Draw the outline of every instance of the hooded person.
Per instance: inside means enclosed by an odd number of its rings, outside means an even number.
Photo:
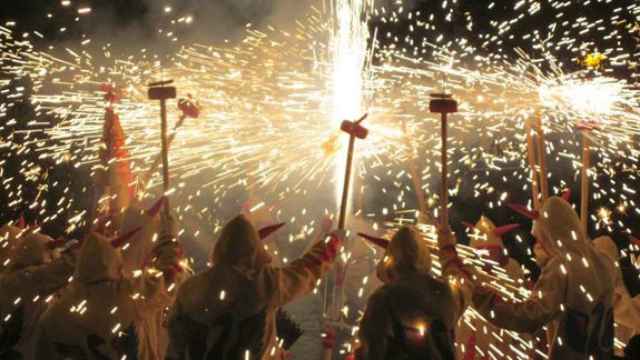
[[[616,265],[615,293],[613,305],[614,311],[614,319],[616,324],[615,331],[615,337],[621,344],[627,344],[632,337],[640,334],[640,296],[632,299],[624,283],[622,275],[618,263],[620,257],[618,248],[612,239],[608,236],[601,236],[593,240],[594,247],[603,253],[613,261]],[[624,346],[615,346],[615,354],[620,357],[624,356]]]
[[[123,262],[120,247],[131,234],[125,234],[125,238],[119,238],[112,241],[95,233],[90,234],[83,243],[75,271],[73,282],[62,293],[59,300],[53,304],[42,317],[36,343],[36,359],[96,359],[121,359],[125,356],[129,359],[161,359],[154,344],[146,341],[147,337],[139,332],[140,324],[164,309],[170,304],[175,277],[180,274],[179,262],[181,251],[178,243],[174,240],[172,229],[165,229],[160,236],[154,249],[154,258],[147,266],[132,277],[123,276]]]
[[[431,256],[426,243],[414,229],[409,227],[401,227],[389,242],[379,239],[376,243],[386,248],[386,253],[377,266],[377,276],[384,284],[371,295],[360,325],[356,355],[359,360],[414,359],[454,359],[455,353],[453,336],[455,325],[469,302],[469,293],[453,283],[434,278],[431,274]],[[453,265],[448,260],[450,256],[445,254],[441,259],[444,273],[449,274],[447,268]]]
[[[270,257],[266,252],[259,233],[245,217],[241,215],[231,220],[223,229],[211,255],[211,268],[187,280],[179,290],[177,299],[169,318],[170,343],[167,358],[172,360],[195,359],[208,359],[233,360],[246,358],[255,359],[280,359],[283,353],[276,335],[275,316],[279,308],[311,292],[321,277],[327,272],[336,256],[341,238],[336,232],[316,243],[305,255],[283,267],[270,266]]]
[[[466,312],[464,317],[459,321],[456,331],[457,348],[458,358],[473,359],[475,353],[482,354],[486,357],[500,357],[504,354],[512,353],[510,346],[517,347],[521,344],[529,344],[530,338],[519,334],[509,333],[488,323],[471,312]],[[514,224],[497,227],[488,217],[481,216],[476,225],[466,225],[476,233],[470,236],[470,247],[474,248],[479,255],[485,262],[485,272],[500,272],[508,277],[517,288],[524,284],[524,273],[518,263],[506,254],[502,236],[520,226]],[[530,349],[526,347],[521,349],[523,354]]]
[[[489,321],[499,327],[518,332],[532,334],[546,326],[550,360],[595,359],[610,359],[613,354],[613,306],[615,277],[615,268],[612,261],[598,252],[591,244],[581,229],[579,218],[569,203],[558,197],[550,197],[544,203],[539,213],[519,209],[534,219],[533,234],[542,249],[547,255],[548,259],[542,268],[541,274],[528,299],[523,302],[517,303],[502,299],[496,292],[485,286],[475,286],[473,298],[474,307]]]
[[[162,197],[148,209],[143,209],[137,205],[130,206],[124,213],[122,227],[119,233],[125,236],[132,233],[127,242],[122,245],[122,268],[125,277],[130,277],[144,269],[153,257],[153,250],[157,244],[161,224],[160,217],[160,212],[166,203],[166,198]],[[166,312],[164,308],[155,314],[146,317],[138,323],[136,329],[139,340],[151,344],[140,349],[154,349],[153,355],[163,360],[168,344],[168,334],[166,326]],[[175,280],[175,287],[178,288],[190,272],[183,264],[184,270]],[[172,291],[166,307],[170,307],[175,299],[176,291]],[[149,354],[141,353],[139,359],[154,359]]]
[[[129,207],[125,210],[123,215],[122,226],[119,230],[120,236],[127,236],[127,240],[121,247],[123,274],[128,277],[141,270],[146,266],[152,252],[157,243],[160,232],[160,212],[166,202],[166,198],[162,197],[157,201],[148,209],[144,209],[136,204]]]
[[[0,358],[9,359],[19,354],[24,359],[33,359],[33,341],[37,322],[46,307],[51,295],[66,285],[73,272],[75,257],[72,252],[65,252],[53,261],[54,240],[45,235],[29,231],[22,236],[11,253],[11,261],[6,271],[0,273],[0,329]]]

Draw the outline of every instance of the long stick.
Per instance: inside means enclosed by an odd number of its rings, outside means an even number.
[[[160,102],[161,108],[161,132],[162,150],[163,172],[163,187],[165,196],[169,189],[169,172],[168,149],[167,124],[167,119],[166,100],[162,99]],[[164,213],[167,217],[169,214],[169,208],[168,204],[165,204],[164,209]]]
[[[446,226],[448,223],[448,212],[447,208],[448,204],[448,175],[447,152],[447,113],[441,113],[441,142],[442,146],[441,157],[441,166],[442,170],[441,181],[441,212],[440,216],[442,221],[442,224]]]
[[[338,230],[344,230],[345,226],[348,201],[348,197],[350,188],[350,179],[351,177],[353,156],[355,141],[355,136],[351,135],[349,141],[347,159],[343,190],[339,217]]]
[[[164,161],[163,155],[155,158],[154,161],[145,174],[141,180],[142,186],[146,186],[146,185],[151,177],[155,172],[161,161]],[[167,144],[168,149],[174,140],[177,134],[177,130],[183,125],[186,116],[182,115],[174,126],[172,134],[168,137]]]
[[[347,157],[345,176],[339,216],[338,229],[343,230],[345,229],[346,217],[351,174],[355,141],[355,136],[350,134]],[[334,270],[334,284],[332,294],[333,303],[331,304],[329,317],[333,320],[338,320],[339,310],[341,305],[339,299],[337,298],[340,292],[340,299],[342,299],[343,291],[342,284],[340,284],[343,275],[339,272],[347,270],[336,267]],[[332,360],[333,348],[325,348],[324,351],[323,358],[326,360]]]
[[[546,154],[544,132],[543,134],[541,114],[537,114],[536,117],[537,144],[538,148],[537,152],[540,169],[539,174],[542,196],[542,201],[546,200],[549,196],[548,181],[547,177],[546,164]]]
[[[533,206],[536,210],[540,208],[539,189],[540,184],[539,181],[539,177],[536,160],[536,148],[534,144],[532,135],[531,133],[532,129],[530,120],[526,122],[525,128],[527,139],[528,160],[531,171],[531,182],[532,198]]]
[[[589,208],[589,171],[591,159],[590,152],[590,147],[589,134],[587,129],[581,130],[582,136],[582,159],[581,182],[581,208],[580,212],[581,220],[581,226],[584,234],[587,234],[589,213],[588,206]]]

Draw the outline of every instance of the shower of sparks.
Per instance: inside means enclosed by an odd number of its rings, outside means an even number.
[[[369,16],[367,10],[371,7],[370,0],[338,0],[335,4],[335,25],[336,29],[331,39],[332,63],[332,100],[331,127],[338,130],[343,119],[358,119],[362,115],[364,108],[364,87],[366,78],[369,74],[368,67],[368,46],[367,42],[369,38],[368,27],[365,18]],[[339,155],[339,161],[335,161],[336,179],[344,178],[346,162],[346,151],[342,151]],[[336,202],[339,202],[342,191],[341,187],[336,185]],[[345,149],[346,140],[343,134],[341,143]]]
[[[314,208],[333,209],[336,196],[322,196],[328,183],[340,194],[345,164],[345,135],[339,132],[340,121],[369,113],[370,138],[358,144],[353,216],[370,221],[372,230],[387,230],[415,221],[415,201],[407,161],[416,157],[428,205],[437,204],[438,119],[428,113],[429,94],[441,90],[442,80],[459,103],[459,112],[451,121],[452,198],[469,188],[475,198],[486,200],[487,212],[511,201],[514,195],[500,190],[507,185],[527,193],[531,185],[526,157],[525,122],[539,115],[548,138],[545,150],[553,171],[548,175],[564,186],[573,184],[581,169],[577,124],[593,123],[591,147],[599,159],[591,170],[594,181],[592,197],[609,206],[590,209],[595,227],[632,233],[627,224],[614,218],[614,210],[626,216],[640,216],[635,190],[640,152],[640,89],[637,69],[640,50],[620,45],[625,38],[640,42],[640,4],[615,7],[612,19],[569,18],[564,9],[572,2],[553,2],[557,19],[550,27],[518,36],[513,29],[542,10],[538,0],[515,1],[508,20],[490,20],[494,33],[478,34],[474,42],[436,27],[433,14],[406,11],[399,0],[395,8],[374,8],[370,0],[333,0],[326,12],[315,8],[290,31],[247,26],[245,39],[233,45],[185,44],[169,58],[155,55],[144,49],[126,58],[114,58],[108,45],[98,54],[86,49],[91,39],[83,40],[80,47],[46,52],[35,47],[28,39],[44,37],[37,32],[15,35],[12,22],[0,27],[0,141],[2,174],[7,156],[35,155],[38,159],[94,170],[101,166],[99,158],[105,104],[99,86],[107,81],[123,89],[126,97],[114,108],[121,118],[132,169],[148,197],[160,190],[161,177],[148,169],[159,153],[159,108],[146,98],[146,83],[174,78],[180,96],[192,95],[202,106],[202,116],[189,120],[177,131],[170,155],[175,210],[196,238],[212,236],[194,229],[214,227],[217,233],[222,225],[214,210],[225,207],[236,190],[255,189],[265,198],[249,207],[255,211],[268,211],[297,229],[288,241],[307,239],[316,232],[318,213],[296,204],[311,203]],[[39,194],[54,190],[56,183],[48,183],[46,170],[32,160],[21,162],[23,179],[2,177],[1,187],[8,194],[11,208],[40,209],[41,225],[56,219],[77,205],[68,187],[54,208]],[[27,128],[15,132],[16,120],[9,115],[27,97],[25,88],[11,80],[27,77],[32,81],[36,116],[47,114],[55,117],[54,123],[30,121]],[[492,272],[491,285],[509,299],[524,299],[529,294],[522,283],[500,270]],[[405,35],[369,28],[371,18],[383,25],[409,24]],[[67,214],[69,233],[84,223],[87,210]],[[461,255],[481,270],[485,264],[471,248],[460,246]],[[193,16],[178,14],[168,5],[163,11],[177,24],[192,24]],[[508,334],[520,342],[511,357],[524,358],[531,345],[514,333]],[[452,21],[458,1],[442,1],[447,23]],[[28,183],[37,185],[39,195],[28,205],[23,201]],[[361,198],[375,188],[378,208],[372,209]],[[434,228],[422,224],[425,240],[435,246]],[[589,39],[594,36],[607,40],[610,47],[597,49]],[[170,126],[178,121],[177,106],[169,103]],[[160,31],[172,42],[180,41],[175,32],[166,27]],[[511,51],[506,44],[517,36],[524,45]],[[90,7],[77,8],[79,16],[96,16]],[[353,325],[361,308],[347,311]],[[475,24],[465,13],[466,30],[473,31]],[[367,284],[367,274],[355,274],[358,283]],[[378,257],[380,253],[368,248],[365,257]],[[469,310],[464,321],[481,317]],[[588,60],[599,66],[574,67]],[[493,15],[495,3],[490,2],[486,10]],[[630,253],[638,252],[637,244],[630,246]],[[359,262],[352,253],[343,257]],[[436,275],[440,268],[434,254]],[[631,75],[617,75],[623,69]]]

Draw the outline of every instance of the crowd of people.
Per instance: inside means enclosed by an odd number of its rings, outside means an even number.
[[[147,211],[133,206],[124,212],[117,232],[96,226],[81,241],[53,240],[33,227],[16,224],[1,227],[0,266],[0,355],[4,359],[284,359],[287,355],[275,324],[279,308],[312,292],[340,252],[346,233],[326,227],[319,241],[299,259],[275,267],[263,241],[279,226],[257,229],[245,215],[239,215],[226,223],[213,247],[208,270],[193,275],[177,237],[173,218],[163,198]],[[536,244],[534,253],[542,272],[525,302],[506,299],[491,286],[492,278],[461,259],[457,252],[456,237],[447,224],[438,224],[437,240],[441,274],[433,275],[431,250],[417,227],[401,227],[390,240],[367,237],[385,250],[375,271],[382,284],[369,298],[348,356],[353,359],[482,359],[486,345],[506,352],[511,346],[506,335],[503,339],[485,335],[508,331],[520,333],[530,348],[521,350],[521,357],[559,359],[610,359],[618,356],[637,360],[640,313],[624,286],[616,262],[620,253],[611,239],[603,236],[592,241],[581,230],[579,217],[564,198],[550,196],[539,211],[529,211]],[[518,266],[501,252],[503,230],[484,217],[473,227],[486,235],[470,245],[486,251],[516,281],[524,282]],[[462,326],[461,316],[471,306],[487,321],[471,331]],[[627,344],[625,351],[615,351],[614,338]],[[542,342],[535,340],[540,331],[545,331]]]

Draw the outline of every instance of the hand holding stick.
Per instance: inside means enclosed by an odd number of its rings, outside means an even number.
[[[344,120],[341,126],[341,130],[347,133],[350,137],[348,149],[345,175],[339,216],[338,231],[342,232],[345,228],[347,210],[348,206],[351,174],[355,142],[355,138],[364,139],[368,136],[368,130],[360,124],[367,118],[368,114],[364,114],[361,118],[356,121],[352,121]],[[334,270],[335,278],[333,293],[333,300],[329,315],[332,320],[338,320],[341,305],[337,299],[339,292],[342,296],[343,286],[342,288],[344,277],[346,272],[346,268],[337,268]],[[334,342],[325,342],[324,359],[328,360],[332,359]],[[329,325],[327,329],[327,334],[335,333],[335,329]]]

